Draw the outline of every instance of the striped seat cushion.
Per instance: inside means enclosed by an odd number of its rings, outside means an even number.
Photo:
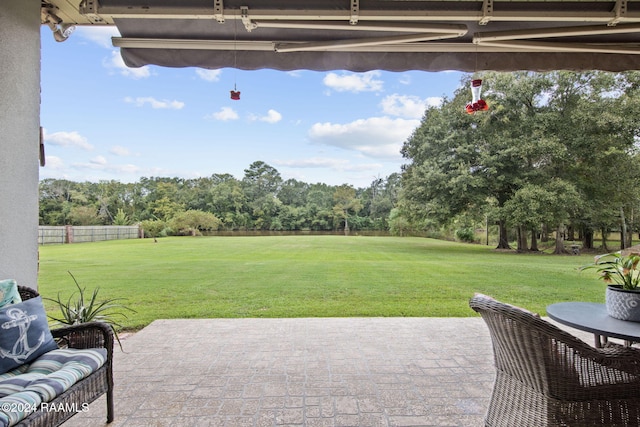
[[[42,400],[36,392],[28,391],[23,391],[2,398],[0,401],[0,407],[3,407],[0,411],[0,426],[4,427],[13,426],[25,418],[39,406],[42,402]]]
[[[56,349],[44,354],[28,365],[23,365],[0,376],[0,427],[12,426],[27,416],[33,409],[38,407],[41,403],[50,401],[68,389],[74,384],[98,369],[105,363],[107,356],[105,349]]]

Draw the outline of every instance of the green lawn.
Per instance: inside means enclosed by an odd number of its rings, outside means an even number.
[[[68,271],[90,290],[98,285],[103,298],[125,298],[128,305],[138,311],[123,322],[127,329],[138,329],[160,318],[270,317],[400,316],[473,316],[466,303],[474,292],[482,292],[503,300],[543,313],[547,304],[558,301],[575,300],[604,302],[604,287],[591,271],[580,273],[576,268],[593,260],[592,255],[562,256],[497,252],[492,247],[454,243],[422,238],[319,236],[288,236],[282,237],[188,237],[135,240],[40,246],[39,290],[44,297],[69,296],[75,288]],[[53,313],[55,307],[47,301],[47,309]]]

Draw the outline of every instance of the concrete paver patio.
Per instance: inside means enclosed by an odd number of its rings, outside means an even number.
[[[488,330],[480,318],[306,318],[302,319],[227,319],[159,320],[123,341],[125,353],[115,350],[114,372],[115,388],[115,420],[110,426],[310,426],[482,426],[494,379],[493,358]],[[65,427],[80,427],[105,425],[106,400],[102,397],[66,423]]]

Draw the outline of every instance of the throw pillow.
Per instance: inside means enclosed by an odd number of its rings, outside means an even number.
[[[51,334],[41,296],[26,301],[0,308],[0,374],[36,359],[41,355],[47,352],[58,348]]]
[[[10,304],[13,304],[21,302],[21,298],[18,290],[16,281],[12,279],[7,279],[3,280],[0,280],[0,308]]]

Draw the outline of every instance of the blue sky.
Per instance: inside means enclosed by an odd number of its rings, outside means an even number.
[[[332,72],[258,70],[248,71],[229,69],[168,68],[151,66],[131,70],[125,66],[117,48],[112,47],[110,37],[117,34],[115,28],[78,28],[66,42],[55,42],[48,27],[42,26],[42,90],[41,121],[44,131],[46,166],[40,169],[40,179],[55,178],[82,181],[115,180],[134,183],[141,177],[161,176],[193,178],[228,172],[240,180],[251,163],[260,159],[276,168],[284,179],[294,178],[309,183],[323,182],[331,185],[350,184],[356,187],[366,187],[376,178],[399,172],[404,161],[399,152],[402,144],[418,125],[427,105],[437,105],[444,96],[452,96],[464,74],[457,72],[382,72],[355,73],[337,70]],[[230,100],[230,92],[235,87],[242,93],[239,101]]]

